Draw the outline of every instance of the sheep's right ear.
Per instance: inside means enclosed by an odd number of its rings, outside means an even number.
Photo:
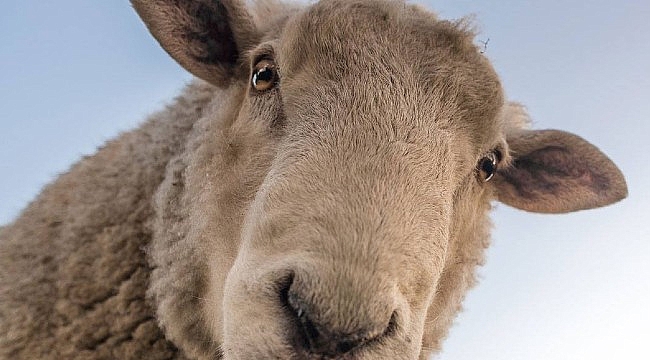
[[[249,72],[241,60],[242,54],[256,46],[261,37],[243,1],[230,0],[130,0],[133,6],[150,31],[166,52],[192,74],[217,86],[226,86],[233,77]]]

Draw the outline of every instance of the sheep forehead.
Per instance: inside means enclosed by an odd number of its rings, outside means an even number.
[[[413,66],[422,65],[421,70],[428,71],[428,62],[433,59],[441,63],[440,48],[445,47],[459,57],[467,59],[477,50],[472,42],[473,34],[465,29],[447,21],[440,21],[431,13],[414,6],[407,6],[400,2],[374,0],[350,1],[324,0],[306,8],[292,19],[284,30],[282,53],[289,54],[283,70],[290,72],[297,70],[301,67],[315,62],[330,65],[337,63],[341,66],[352,66],[381,61],[390,62],[398,61]]]
[[[499,81],[491,66],[473,43],[473,34],[461,25],[439,20],[432,13],[400,1],[366,0],[349,1],[325,0],[310,6],[290,20],[282,34],[277,56],[283,75],[283,86],[289,99],[292,91],[288,88],[296,84],[299,89],[296,93],[303,97],[309,93],[305,83],[317,84],[323,80],[332,80],[328,85],[349,86],[343,93],[366,100],[375,92],[382,92],[384,98],[402,102],[398,108],[402,110],[414,107],[434,108],[448,117],[451,112],[461,110],[463,121],[452,125],[468,132],[472,138],[481,133],[488,133],[487,138],[494,138],[499,128],[497,115],[503,102]],[[375,88],[353,91],[366,86],[366,79],[380,82]],[[453,102],[440,96],[444,93],[453,92]],[[447,104],[432,104],[436,99]],[[472,139],[479,143],[491,140]],[[444,108],[451,105],[459,109]]]

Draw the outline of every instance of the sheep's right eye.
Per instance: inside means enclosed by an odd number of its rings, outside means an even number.
[[[252,80],[251,83],[254,89],[260,92],[267,91],[273,88],[277,81],[277,69],[275,64],[272,60],[264,59],[258,62],[255,66],[253,70]]]
[[[480,160],[477,165],[477,173],[480,180],[484,182],[488,182],[493,178],[496,173],[498,168],[498,164],[500,160],[500,153],[495,151],[489,153]]]

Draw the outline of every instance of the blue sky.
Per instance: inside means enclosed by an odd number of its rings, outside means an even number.
[[[621,168],[629,181],[630,197],[622,203],[602,209],[557,216],[528,214],[499,205],[494,214],[495,229],[486,267],[480,269],[481,284],[472,291],[439,359],[549,360],[570,359],[650,359],[647,342],[650,337],[650,188],[650,1],[603,1],[484,1],[420,1],[447,19],[474,13],[481,32],[477,40],[489,41],[486,53],[501,76],[508,96],[527,105],[537,128],[558,128],[575,132],[602,148]],[[83,155],[91,154],[101,143],[136,125],[176,94],[190,77],[165,54],[145,30],[126,0],[114,1],[67,0],[52,2],[37,0],[5,0],[0,17],[0,223],[10,222],[41,188]]]

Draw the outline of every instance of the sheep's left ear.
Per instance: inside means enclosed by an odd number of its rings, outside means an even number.
[[[513,207],[533,212],[548,213],[562,213],[605,206],[627,197],[627,186],[623,175],[616,165],[596,147],[578,136],[558,130],[522,130],[512,135],[508,136],[507,140],[513,160],[509,166],[499,170],[493,179],[498,200]]]
[[[132,4],[152,34],[165,50],[182,66],[194,75],[215,85],[225,87],[232,78],[248,72],[241,60],[243,54],[257,45],[261,37],[247,9],[244,1],[236,0],[131,0]]]

